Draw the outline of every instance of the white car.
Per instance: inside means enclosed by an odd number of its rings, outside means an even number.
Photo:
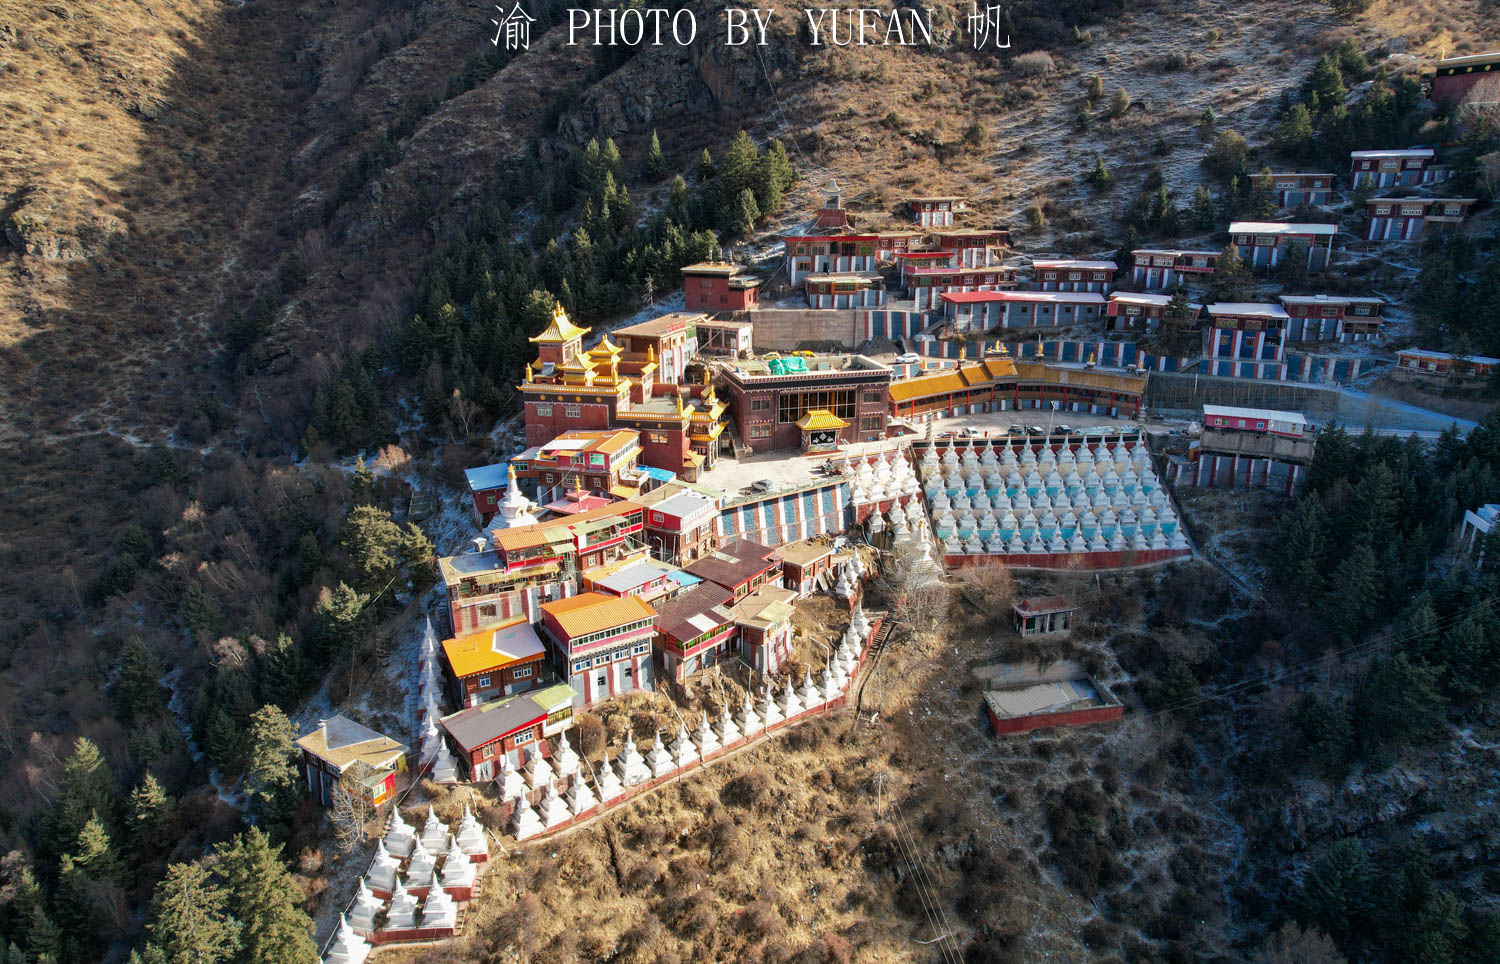
[[[918,364],[921,360],[921,356],[915,353],[906,353],[901,355],[896,359],[899,364]]]

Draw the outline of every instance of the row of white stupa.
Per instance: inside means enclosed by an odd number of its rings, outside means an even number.
[[[442,930],[456,927],[457,905],[449,890],[473,888],[479,870],[475,858],[488,858],[488,841],[483,829],[466,805],[457,830],[452,833],[430,808],[420,835],[394,809],[384,837],[377,844],[376,854],[365,876],[360,879],[354,903],[340,920],[340,928],[323,959],[326,964],[361,964],[371,947],[361,935],[378,931]],[[411,890],[428,890],[421,903]],[[375,895],[374,889],[392,894],[387,901]],[[376,923],[381,909],[385,910],[384,922]]]
[[[853,467],[851,483],[850,500],[853,505],[877,504],[893,500],[904,500],[917,495],[921,492],[921,483],[902,450],[894,449],[880,452],[873,455],[859,458],[857,467]]]
[[[437,638],[429,617],[417,653],[418,680],[414,703],[418,720],[418,761],[421,767],[430,767],[430,779],[439,783],[453,783],[458,781],[458,766],[436,723],[441,717],[440,701],[442,694],[442,685],[437,669]]]
[[[1145,445],[1100,445],[1097,454],[1082,446],[1077,453],[1064,445],[1059,453],[1045,446],[1039,458],[1028,444],[982,443],[958,455],[951,443],[940,455],[938,446],[929,447],[920,460],[935,533],[947,554],[1003,554],[1083,552],[1187,548],[1173,508],[1152,469]]]
[[[581,759],[564,738],[552,763],[533,751],[520,773],[503,756],[501,774],[497,778],[502,798],[517,801],[511,826],[518,841],[528,839],[622,796],[629,788],[667,776],[743,739],[840,697],[847,686],[871,632],[871,625],[861,608],[856,608],[848,630],[815,685],[809,672],[798,689],[790,678],[778,699],[769,687],[756,707],[747,692],[740,710],[732,716],[726,703],[716,722],[710,724],[705,713],[691,737],[682,725],[669,747],[659,735],[643,756],[629,733],[622,751],[592,774],[593,786],[585,777]],[[533,806],[527,804],[527,793],[541,788],[542,798]],[[567,789],[559,795],[556,781],[567,777]]]

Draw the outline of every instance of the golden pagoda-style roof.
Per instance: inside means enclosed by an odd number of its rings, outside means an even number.
[[[827,409],[811,409],[794,424],[802,431],[817,430],[840,429],[848,426],[849,422],[835,415]]]
[[[561,304],[557,304],[554,308],[551,322],[547,328],[537,336],[529,338],[530,343],[562,344],[578,338],[587,333],[590,329],[574,325],[569,320]]]
[[[587,353],[592,357],[601,361],[606,361],[623,353],[623,348],[611,341],[607,332],[598,344]]]

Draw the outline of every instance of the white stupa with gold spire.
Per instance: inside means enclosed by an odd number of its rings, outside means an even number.
[[[518,484],[514,464],[508,466],[508,483],[506,493],[488,527],[487,532],[536,524],[538,520],[536,517],[537,505],[522,493]]]

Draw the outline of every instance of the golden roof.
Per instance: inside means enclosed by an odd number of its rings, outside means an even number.
[[[798,428],[804,431],[815,430],[840,429],[847,427],[850,423],[825,409],[814,409],[809,411],[795,423]]]
[[[607,360],[622,353],[624,349],[611,341],[607,333],[596,346],[587,353],[592,357],[601,360]]]
[[[656,612],[650,605],[636,596],[617,597],[596,591],[592,591],[541,604],[542,611],[551,616],[569,639],[611,629],[641,620],[655,618]]]
[[[574,325],[569,320],[561,304],[557,304],[554,308],[551,322],[545,330],[536,336],[529,338],[531,343],[561,344],[578,338],[587,333],[590,329]]]

